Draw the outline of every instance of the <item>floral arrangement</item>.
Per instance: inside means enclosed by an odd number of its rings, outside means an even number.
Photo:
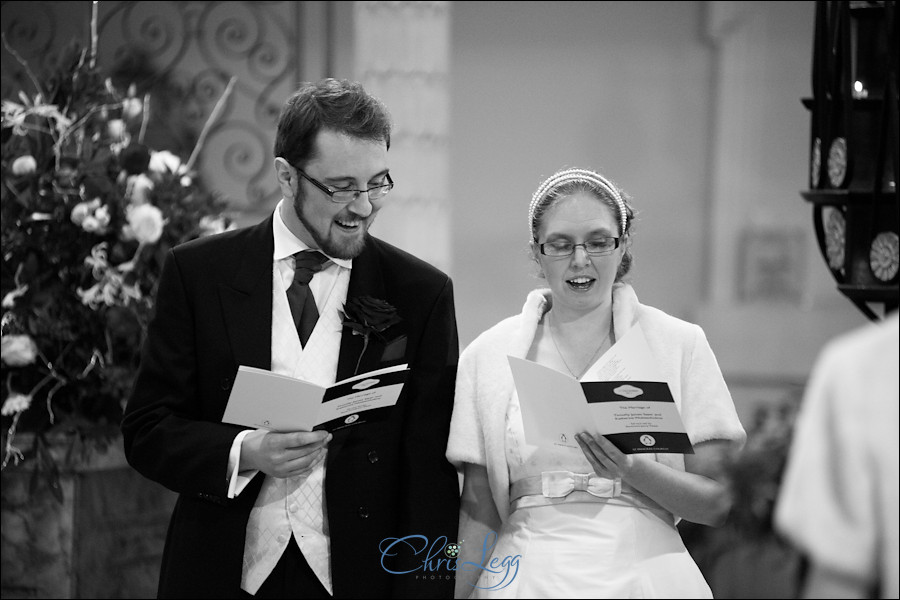
[[[186,162],[169,151],[152,149],[143,144],[148,121],[150,96],[138,97],[133,85],[121,91],[97,69],[95,39],[89,52],[74,45],[60,56],[57,70],[41,82],[3,38],[4,47],[22,64],[36,91],[31,96],[22,91],[16,100],[2,101],[2,197],[2,276],[0,280],[3,383],[2,390],[3,466],[21,461],[29,451],[16,447],[16,432],[33,431],[37,456],[42,438],[50,431],[77,432],[81,438],[109,439],[117,433],[123,407],[138,366],[139,353],[153,306],[155,288],[167,249],[184,241],[235,227],[225,213],[225,202],[204,190],[193,168],[205,135],[234,85],[233,78],[201,133],[193,153]]]

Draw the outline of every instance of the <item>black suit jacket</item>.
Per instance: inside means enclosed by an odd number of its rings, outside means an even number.
[[[237,498],[227,499],[227,458],[238,427],[220,423],[238,365],[271,369],[273,238],[271,217],[258,225],[183,244],[168,253],[158,289],[155,314],[149,328],[135,385],[122,424],[127,460],[138,472],[180,494],[168,530],[158,591],[161,597],[239,597],[246,524],[264,477],[260,473]],[[412,373],[389,420],[336,431],[328,450],[325,487],[332,556],[334,597],[451,597],[453,588],[452,571],[427,572],[428,549],[406,547],[404,561],[408,575],[391,574],[382,566],[382,540],[420,534],[437,548],[442,538],[455,543],[458,514],[458,478],[445,456],[458,356],[458,341],[451,280],[432,266],[370,235],[364,251],[354,260],[347,297],[370,296],[390,302],[404,321],[390,330],[392,337],[406,336],[405,355],[383,362],[384,345],[373,339],[363,355],[360,373],[392,363],[408,362]],[[363,347],[362,337],[344,328],[336,380],[352,376]]]

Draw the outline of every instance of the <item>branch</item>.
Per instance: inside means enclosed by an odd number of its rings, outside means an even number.
[[[196,145],[185,165],[185,170],[190,171],[198,158],[205,139],[218,116],[224,108],[225,102],[231,93],[238,76],[232,76],[225,90],[215,106],[201,132]]]
[[[142,121],[139,134],[138,141],[139,143],[143,144],[149,120],[150,93],[145,94],[142,110]]]
[[[26,62],[8,43],[4,34],[0,33],[0,38],[2,38],[2,42],[5,49],[21,64],[29,78],[30,78],[38,93],[43,99],[45,96],[43,90],[37,78],[31,70]]]

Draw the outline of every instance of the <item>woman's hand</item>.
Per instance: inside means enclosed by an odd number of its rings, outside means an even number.
[[[585,456],[594,469],[595,474],[601,477],[612,479],[619,478],[626,479],[634,467],[635,457],[622,453],[619,449],[603,436],[594,436],[583,432],[575,436]]]
[[[713,526],[722,525],[731,507],[730,491],[724,480],[720,466],[722,456],[729,450],[730,442],[723,440],[710,440],[693,445],[696,453],[684,455],[685,471],[677,470],[653,460],[648,455],[627,455],[623,453],[604,437],[581,433],[575,437],[598,477],[618,478],[650,498],[673,514],[692,522]]]

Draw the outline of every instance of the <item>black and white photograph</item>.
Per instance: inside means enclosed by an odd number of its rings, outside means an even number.
[[[900,593],[900,111],[897,0],[573,1],[37,1],[0,1],[0,143],[2,147],[0,307],[0,597],[5,598],[780,598],[897,598]]]

